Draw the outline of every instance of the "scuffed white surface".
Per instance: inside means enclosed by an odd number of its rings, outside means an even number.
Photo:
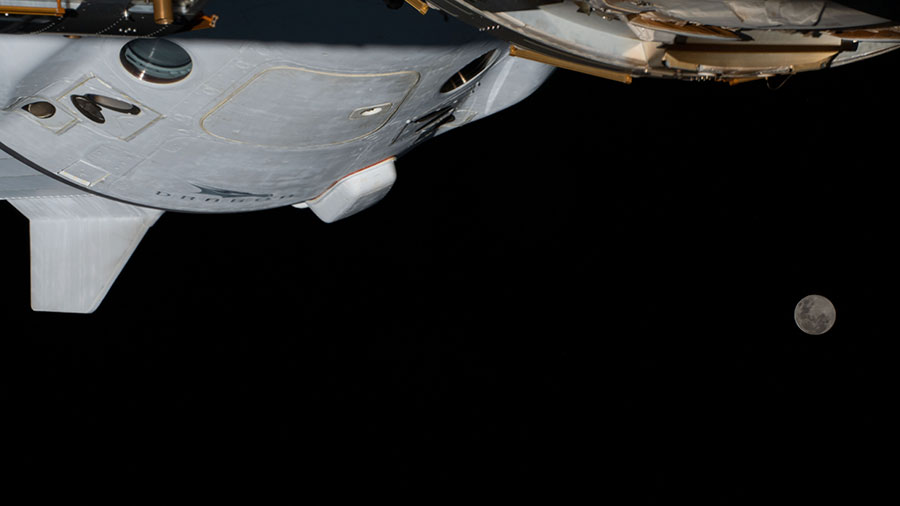
[[[731,0],[726,3],[742,21],[763,27],[770,26],[790,25],[801,26],[813,26],[817,24],[825,7],[825,0],[795,0],[788,2],[780,0]]]
[[[888,21],[882,18],[864,13],[837,3],[825,0],[649,0],[642,8],[654,10],[671,17],[707,25],[741,28],[833,28],[870,25]]]
[[[555,68],[545,64],[519,58],[508,58],[501,61],[493,72],[483,78],[484,85],[490,91],[485,100],[484,95],[472,97],[467,107],[472,108],[485,117],[503,110],[514,105],[537,90]]]
[[[36,171],[8,155],[0,150],[0,200],[46,196],[59,196],[80,195],[84,192],[57,181]]]
[[[11,200],[11,204],[29,219],[31,239],[31,307],[37,311],[76,313],[91,313],[96,310],[147,231],[163,212],[119,203],[95,196],[78,196]]]
[[[505,88],[491,102],[494,111],[525,98],[518,93],[535,89],[549,73],[528,65],[502,65],[509,57],[507,43],[458,24],[445,22],[438,13],[410,18],[412,28],[431,21],[435,34],[423,38],[420,45],[342,45],[313,42],[177,39],[194,60],[193,72],[181,82],[163,86],[139,81],[122,67],[119,58],[124,39],[0,35],[0,54],[15,56],[0,58],[0,142],[48,172],[103,195],[144,206],[194,212],[240,212],[292,205],[315,198],[354,168],[365,167],[409,150],[421,140],[405,130],[407,123],[454,102],[468,122],[488,115],[482,107],[494,81]],[[89,121],[72,106],[71,95],[97,93],[137,105],[141,111],[137,116],[107,113],[104,125]],[[497,51],[497,70],[509,70],[504,80],[492,80],[495,70],[491,68],[465,86],[448,94],[438,92],[448,78],[488,51]],[[52,103],[58,111],[52,118],[38,119],[20,110],[25,103],[38,100]],[[372,10],[371,22],[408,26],[396,13],[382,7]],[[454,25],[464,29],[465,38],[456,42]],[[346,9],[321,7],[344,18]],[[202,187],[223,190],[217,195],[203,194]],[[463,124],[442,126],[440,133]],[[380,114],[360,114],[381,107]],[[303,24],[316,24],[304,17]]]

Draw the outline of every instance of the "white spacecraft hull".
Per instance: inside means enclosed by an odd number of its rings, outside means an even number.
[[[241,26],[187,34],[170,40],[190,56],[193,68],[179,81],[163,84],[139,78],[123,65],[123,47],[133,39],[117,37],[66,38],[48,35],[0,35],[0,199],[9,199],[32,223],[32,307],[38,311],[93,312],[146,231],[164,211],[227,213],[253,211],[285,206],[308,207],[326,222],[337,221],[374,204],[390,189],[397,174],[393,160],[423,141],[511,106],[539,88],[553,67],[509,56],[507,44],[435,14],[423,17],[414,11],[394,11],[377,2],[362,3],[354,10],[330,1],[311,9],[315,15],[303,15],[296,2],[281,2],[295,23],[279,28],[271,23],[272,5],[241,12]],[[265,18],[269,20],[270,31],[258,32]]]

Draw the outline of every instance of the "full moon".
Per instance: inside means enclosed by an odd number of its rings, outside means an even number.
[[[812,335],[820,335],[829,331],[834,324],[836,317],[836,311],[834,306],[831,301],[824,297],[819,295],[809,295],[798,302],[794,314],[794,318],[797,325],[803,332]]]

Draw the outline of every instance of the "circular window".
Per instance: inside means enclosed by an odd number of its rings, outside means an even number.
[[[140,80],[156,83],[172,83],[182,80],[190,74],[193,65],[190,57],[185,50],[173,42],[163,39],[135,39],[126,44],[122,49],[120,55],[121,62],[128,71]]]
[[[440,89],[440,93],[448,93],[457,89],[463,86],[474,79],[488,68],[493,61],[496,50],[492,50],[482,55],[471,62],[461,69],[444,83]]]

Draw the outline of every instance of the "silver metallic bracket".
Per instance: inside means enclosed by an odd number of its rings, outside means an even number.
[[[42,198],[14,199],[8,200],[17,210],[27,217],[30,223],[31,269],[31,306],[36,311],[75,313],[91,313],[96,310],[147,231],[161,216],[163,212],[125,204],[94,196],[73,196]]]

